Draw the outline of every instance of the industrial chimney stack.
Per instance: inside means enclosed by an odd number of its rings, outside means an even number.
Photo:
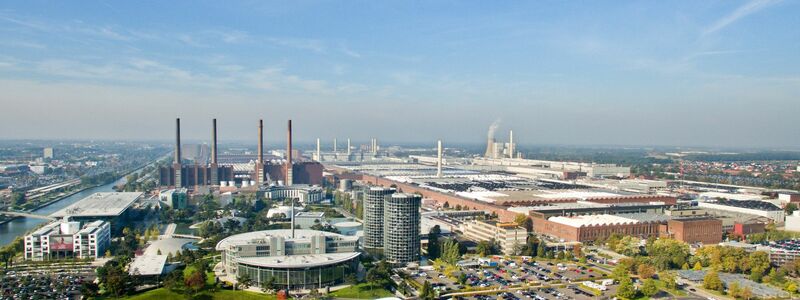
[[[210,185],[219,185],[218,175],[217,146],[217,123],[215,117],[212,121],[212,138],[211,153],[210,176]]]
[[[348,158],[348,160],[351,153],[351,142],[350,138],[347,138],[347,152],[346,150]]]
[[[258,125],[258,140],[257,159],[255,167],[255,171],[257,180],[257,184],[260,185],[264,184],[264,173],[263,140],[263,119],[260,119]]]
[[[437,177],[440,178],[442,177],[442,170],[443,154],[442,141],[438,139],[437,146]]]
[[[182,188],[182,182],[181,177],[182,179],[181,160],[182,160],[181,153],[180,130],[180,118],[176,118],[176,135],[175,154],[173,166],[175,177],[174,176],[175,188]]]
[[[322,161],[320,147],[320,140],[318,137],[316,140],[316,160],[321,162]]]
[[[292,121],[288,119],[287,134],[287,148],[286,175],[285,182],[287,186],[293,185],[293,175],[292,152]]]
[[[513,158],[512,159],[516,156],[514,155],[515,147],[513,137],[513,130],[510,130],[509,135],[509,158]]]

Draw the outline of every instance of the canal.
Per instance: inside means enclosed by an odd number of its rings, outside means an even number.
[[[123,177],[111,183],[87,189],[62,199],[47,206],[38,209],[34,211],[35,214],[44,215],[49,215],[86,197],[94,193],[101,192],[113,192],[114,186],[125,182],[125,175]],[[42,219],[38,219],[21,217],[0,225],[0,245],[4,246],[10,243],[18,236],[23,235],[30,230],[47,221]]]

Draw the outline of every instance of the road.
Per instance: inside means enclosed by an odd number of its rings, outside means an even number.
[[[20,217],[25,217],[53,221],[57,219],[52,217],[47,216],[29,213],[20,212],[12,211],[0,211],[0,214],[3,214],[11,216]]]

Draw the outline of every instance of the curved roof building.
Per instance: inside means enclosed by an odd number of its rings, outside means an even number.
[[[342,283],[347,274],[352,274],[356,271],[359,253],[357,249],[358,238],[324,231],[281,229],[250,232],[231,236],[219,241],[215,248],[222,253],[222,265],[225,271],[225,280],[235,282],[238,277],[245,275],[252,279],[255,286],[260,286],[272,276],[275,284],[289,289],[306,288],[320,288]]]

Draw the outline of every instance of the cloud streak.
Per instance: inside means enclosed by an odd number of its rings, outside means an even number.
[[[703,31],[703,35],[708,35],[719,31],[743,18],[760,11],[768,7],[781,2],[781,0],[751,0],[751,1],[741,6],[731,13],[722,18],[717,20],[715,23],[708,27]]]

